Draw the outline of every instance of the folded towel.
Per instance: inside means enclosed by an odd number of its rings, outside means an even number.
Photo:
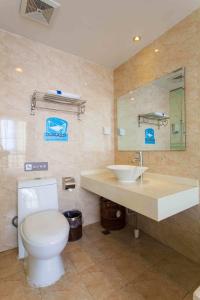
[[[156,112],[152,113],[159,117],[167,117],[167,114],[163,112]]]
[[[47,93],[50,95],[57,95],[65,97],[72,99],[80,100],[79,99],[81,98],[80,95],[66,92],[64,92],[60,90],[49,90]]]

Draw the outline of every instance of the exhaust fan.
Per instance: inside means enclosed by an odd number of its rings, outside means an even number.
[[[22,0],[21,2],[21,6],[20,10],[22,15],[26,17],[28,17],[35,21],[48,25],[49,24],[55,9],[59,7],[61,5],[60,4],[52,0]]]

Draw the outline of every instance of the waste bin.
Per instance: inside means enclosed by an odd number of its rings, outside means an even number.
[[[103,227],[108,230],[118,230],[124,228],[126,224],[126,211],[125,207],[122,206],[107,199],[103,198],[101,198],[100,201],[100,207],[101,223],[102,227]]]
[[[66,217],[68,221],[70,226],[69,237],[69,241],[75,241],[81,238],[82,236],[82,213],[80,211],[76,210],[71,210],[63,213],[65,217]]]

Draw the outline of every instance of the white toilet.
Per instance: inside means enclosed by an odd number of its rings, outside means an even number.
[[[64,273],[64,266],[60,255],[67,243],[69,232],[69,224],[65,217],[58,211],[58,207],[57,186],[56,179],[40,179],[18,181],[18,241],[19,259],[26,258],[27,266],[27,278],[30,284],[36,287],[44,287],[55,283]]]

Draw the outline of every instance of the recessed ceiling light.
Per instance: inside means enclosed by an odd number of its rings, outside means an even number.
[[[136,99],[133,97],[131,97],[130,100],[133,101]]]
[[[155,51],[153,52],[158,53],[159,51],[159,49],[157,48],[153,50]]]
[[[23,72],[23,69],[19,67],[17,67],[16,66],[15,71],[21,73]]]
[[[141,40],[141,36],[134,36],[133,39],[134,42],[137,42]]]

